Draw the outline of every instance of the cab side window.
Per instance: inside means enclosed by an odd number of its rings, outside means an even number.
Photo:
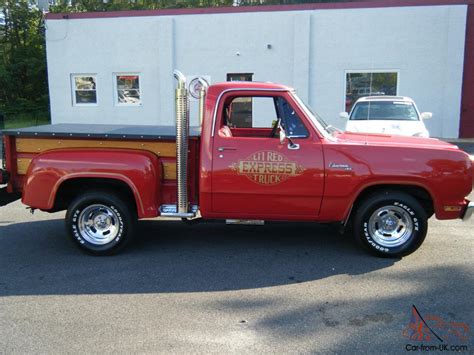
[[[271,128],[273,121],[277,119],[277,113],[275,105],[275,98],[269,97],[235,97],[224,105],[224,123],[231,128]]]
[[[303,138],[309,136],[308,132],[297,113],[285,99],[277,96],[273,97],[267,97],[256,96],[252,97],[230,97],[224,104],[222,115],[222,126],[218,133],[224,137],[243,137],[266,138],[274,138],[278,137],[279,126],[284,128],[288,136],[298,138]]]

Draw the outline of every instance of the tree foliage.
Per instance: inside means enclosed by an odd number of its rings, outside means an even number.
[[[133,10],[161,9],[180,8],[216,7],[217,6],[230,6],[233,4],[233,0],[57,0],[50,8],[50,12],[72,12],[95,11],[110,11]]]
[[[0,27],[0,51],[2,58],[0,65],[0,106],[3,111],[8,111],[21,109],[26,110],[48,110],[48,97],[44,28],[42,12],[36,8],[32,2],[27,0],[18,0],[14,1],[0,0],[0,10],[2,14],[2,23]]]
[[[181,8],[219,7],[220,6],[231,6],[235,5],[242,6],[269,5],[307,3],[343,2],[362,1],[364,0],[56,0],[50,8],[50,12],[72,12],[95,11],[109,11],[132,10],[158,9]]]

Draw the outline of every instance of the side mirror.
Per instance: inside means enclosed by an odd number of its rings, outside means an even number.
[[[422,112],[420,115],[421,119],[424,120],[431,119],[433,115],[431,112]]]
[[[348,120],[349,118],[349,114],[346,112],[341,112],[339,115],[339,116],[341,119],[345,119]]]
[[[284,144],[286,140],[287,136],[286,138],[286,133],[284,129],[280,126],[279,136],[280,142],[280,144]]]

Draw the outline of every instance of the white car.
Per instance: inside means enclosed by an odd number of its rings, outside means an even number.
[[[432,112],[424,112],[420,114],[415,103],[411,98],[395,96],[371,96],[359,98],[355,103],[350,113],[345,112],[341,112],[340,117],[347,120],[346,127],[346,131],[353,132],[376,133],[424,137],[429,137],[429,133],[423,121],[432,117]]]

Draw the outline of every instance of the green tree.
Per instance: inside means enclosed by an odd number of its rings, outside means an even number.
[[[282,5],[310,3],[323,3],[346,2],[352,2],[369,1],[367,0],[238,0],[238,6],[248,6],[271,5]]]
[[[261,5],[291,4],[304,3],[342,2],[361,1],[364,0],[55,0],[50,9],[51,12],[72,12],[95,11],[109,11],[132,10],[155,9],[180,8],[189,8],[210,7],[229,6],[236,5],[240,6]]]
[[[50,8],[50,12],[72,12],[95,11],[109,11],[132,10],[159,9],[178,8],[216,7],[217,6],[230,6],[233,4],[233,0],[56,0]]]
[[[48,110],[48,95],[44,31],[43,17],[42,12],[35,7],[33,1],[23,0],[10,1],[6,0],[0,0],[0,7],[2,22],[0,26],[0,51],[2,58],[0,65],[0,109],[5,112],[23,110]]]

